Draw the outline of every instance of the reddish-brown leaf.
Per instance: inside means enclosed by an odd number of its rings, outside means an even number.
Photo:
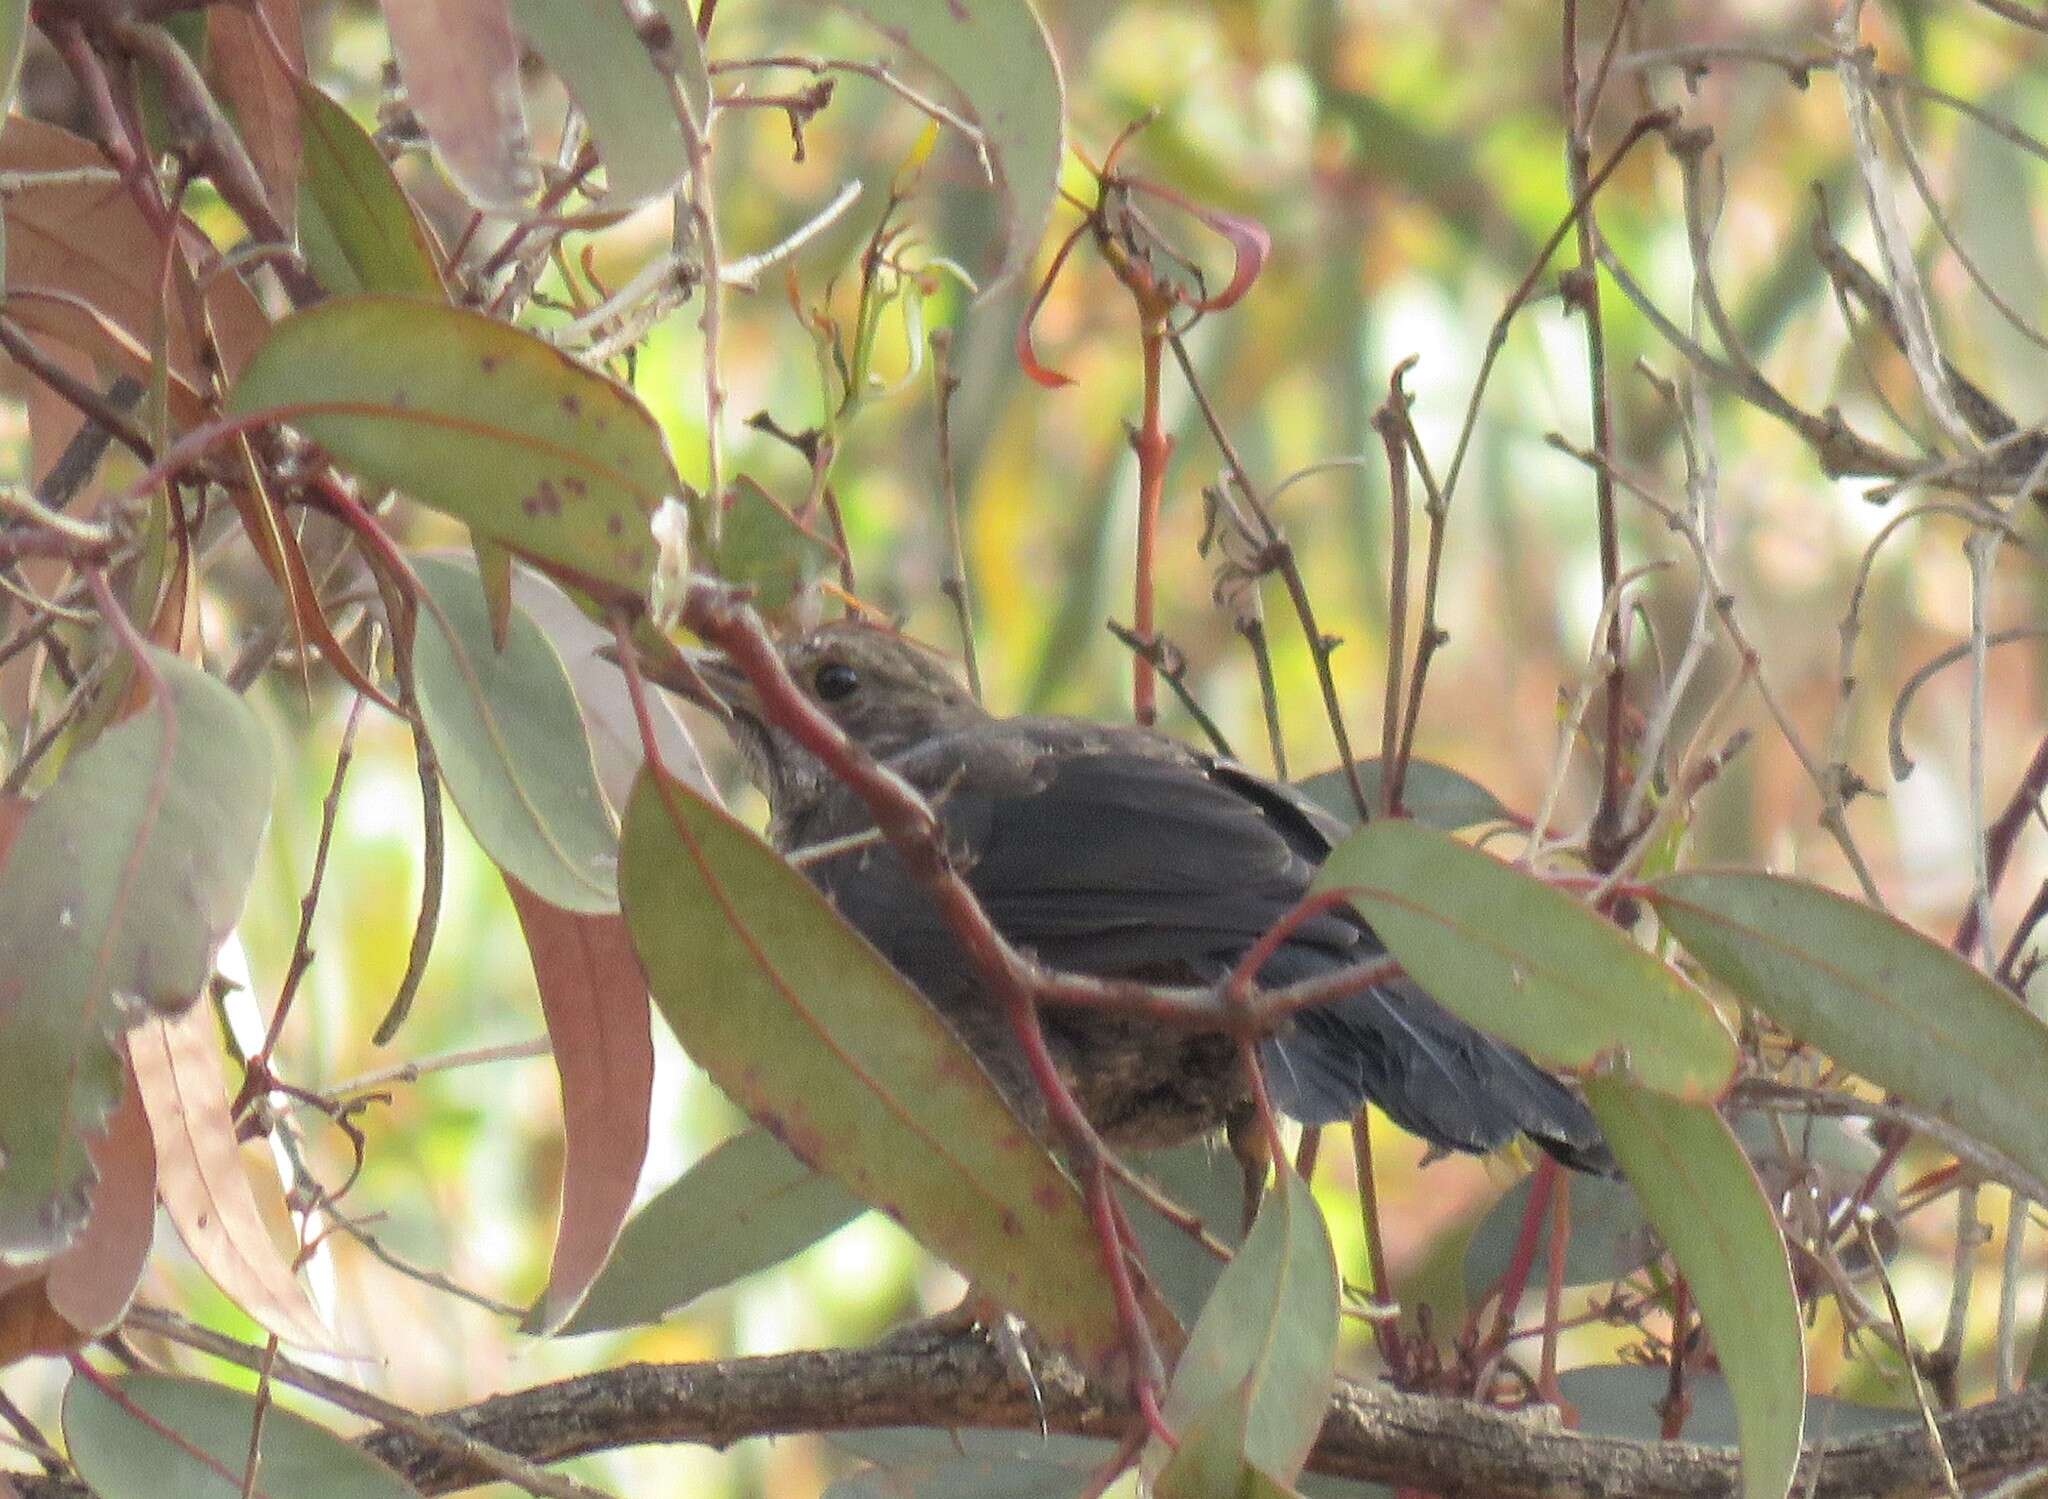
[[[215,92],[234,113],[236,127],[263,184],[272,211],[284,225],[291,224],[301,158],[298,103],[292,80],[284,71],[262,31],[266,24],[299,74],[306,70],[298,0],[256,0],[256,10],[246,11],[227,5],[213,5],[207,12],[207,69]]]
[[[1190,305],[1203,312],[1226,310],[1240,300],[1259,275],[1271,251],[1271,236],[1264,226],[1254,219],[1197,203],[1170,186],[1148,179],[1128,176],[1123,179],[1129,187],[1161,197],[1194,217],[1230,245],[1233,255],[1233,273],[1223,290],[1205,298],[1192,299]]]
[[[156,1154],[139,1094],[131,1079],[130,1087],[108,1122],[107,1132],[88,1147],[99,1179],[92,1190],[90,1218],[78,1239],[49,1263],[45,1290],[51,1307],[69,1323],[87,1333],[101,1334],[119,1323],[134,1296],[152,1247],[156,1199]]]
[[[510,211],[521,207],[535,185],[518,68],[519,49],[505,0],[385,0],[385,12],[393,51],[413,109],[451,179],[478,208]]]
[[[33,1354],[60,1353],[82,1346],[88,1336],[64,1320],[49,1304],[45,1282],[38,1276],[10,1290],[0,1291],[0,1367]]]
[[[29,375],[24,381],[31,450],[31,476],[39,488],[85,420],[78,409],[40,380]],[[27,695],[36,659],[35,652],[23,651],[0,667],[0,719],[16,725],[27,721]],[[76,378],[94,385],[101,384],[95,363],[81,352],[49,338],[31,336],[31,341],[46,357]],[[24,581],[41,597],[54,597],[69,566],[55,557],[25,559],[21,565]],[[66,513],[83,518],[97,511],[106,491],[97,473],[79,488],[65,506]],[[10,618],[18,607],[9,595],[0,606],[0,622]]]
[[[174,1020],[147,1019],[130,1034],[129,1049],[134,1084],[145,1106],[159,1161],[159,1191],[187,1249],[221,1289],[258,1323],[290,1344],[321,1349],[331,1345],[331,1335],[266,1226],[239,1149],[228,1108],[212,1009],[201,1003]]]
[[[565,1152],[562,1209],[548,1284],[529,1322],[533,1331],[550,1332],[568,1320],[605,1264],[629,1212],[646,1150],[653,1071],[650,998],[621,915],[571,913],[547,904],[508,875],[505,880],[528,943],[559,1075],[564,1114]]]
[[[5,198],[8,315],[23,326],[76,348],[146,383],[150,377],[150,349],[159,317],[159,274],[164,251],[127,195],[112,183],[49,180],[50,173],[106,170],[105,158],[94,145],[55,126],[12,115],[0,133],[0,170],[29,174],[21,189]],[[211,276],[202,301],[183,255],[174,264],[165,336],[171,417],[182,426],[202,420],[211,377],[202,353],[209,323],[227,373],[235,372],[268,323],[248,286],[233,272]]]

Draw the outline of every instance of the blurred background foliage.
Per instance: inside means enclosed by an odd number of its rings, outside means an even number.
[[[1420,438],[1442,472],[1501,306],[1566,208],[1555,7],[1530,0],[1226,0],[1106,5],[1039,0],[1065,71],[1071,142],[1093,160],[1131,119],[1158,112],[1125,158],[1132,168],[1269,228],[1275,248],[1251,294],[1190,339],[1200,374],[1253,474],[1267,485],[1323,459],[1362,457],[1291,486],[1278,506],[1328,631],[1354,744],[1375,749],[1387,633],[1386,472],[1369,419],[1404,357]],[[998,709],[1128,714],[1129,660],[1103,620],[1129,620],[1139,363],[1131,305],[1084,246],[1036,318],[1038,355],[1075,384],[1047,392],[1021,375],[1012,342],[1033,275],[976,300],[939,277],[922,319],[955,330],[954,436],[981,667]],[[1425,699],[1418,746],[1533,813],[1559,754],[1560,704],[1582,681],[1600,596],[1590,473],[1545,440],[1588,441],[1585,339],[1551,276],[1507,333],[1450,523],[1440,606],[1449,635]],[[1836,403],[1864,431],[1897,431],[1882,401],[1911,391],[1903,361],[1847,326],[1806,244],[1819,184],[1843,240],[1871,258],[1838,83],[1773,64],[1818,50],[1831,5],[1716,1],[1637,8],[1595,138],[1604,149],[1643,108],[1672,103],[1717,136],[1716,277],[1767,373],[1810,410]],[[414,1016],[393,1052],[367,1041],[403,970],[420,886],[418,784],[405,734],[373,711],[358,738],[286,1070],[328,1083],[540,1033],[533,983],[502,884],[454,817],[441,933]],[[693,1359],[856,1340],[955,1297],[958,1282],[872,1213],[782,1268],[706,1298],[659,1329],[534,1345],[503,1316],[409,1277],[343,1238],[324,1257],[357,1380],[422,1410],[622,1359]],[[718,196],[728,259],[774,244],[855,178],[864,200],[753,293],[727,296],[723,370],[732,395],[727,470],[800,498],[808,469],[783,443],[739,424],[757,410],[796,430],[824,412],[816,345],[796,308],[851,313],[856,261],[890,182],[918,149],[923,118],[862,78],[844,78],[795,151],[781,111],[735,108],[719,123]],[[399,1079],[362,1121],[371,1148],[350,1208],[395,1259],[515,1306],[543,1282],[559,1174],[559,1112],[550,1064],[537,1057]],[[1970,893],[1966,670],[1934,677],[1904,722],[1911,777],[1887,770],[1885,721],[1908,674],[1968,632],[1962,523],[1936,514],[1901,528],[1873,566],[1844,741],[1849,762],[1879,792],[1853,804],[1850,822],[1896,912],[1945,938]],[[1841,704],[1840,625],[1867,545],[1892,512],[1823,473],[1793,433],[1742,404],[1712,396],[1728,580],[1772,684],[1809,740],[1824,741]],[[903,383],[864,402],[834,473],[866,599],[951,647],[931,366],[910,329],[889,324],[879,364]],[[1220,460],[1179,380],[1168,376],[1166,418],[1178,441],[1161,529],[1161,628],[1188,655],[1188,683],[1247,761],[1271,766],[1251,658],[1212,599],[1200,492]],[[2048,313],[2041,163],[1951,110],[1913,98],[1905,105],[1934,185],[1970,251],[2027,314]],[[241,944],[255,992],[275,993],[289,953],[346,701],[329,690],[308,705],[274,678],[259,696],[289,756]],[[1739,712],[1758,737],[1703,796],[1687,857],[1789,869],[1851,889],[1809,780],[1752,695]],[[1866,15],[1879,61],[2048,134],[2042,39],[1976,7],[1896,2]],[[1414,1140],[1380,1133],[1382,1215],[1396,1289],[1456,1326],[1463,1241],[1515,1174],[1498,1162],[1421,1162]],[[849,1461],[825,1441],[615,1452],[580,1466],[623,1493],[814,1494]],[[1665,309],[1683,324],[1691,277],[1677,169],[1661,149],[1636,151],[1599,201],[1601,230]],[[2029,423],[2042,415],[2041,353],[1986,303],[1917,215],[1945,350]],[[1618,449],[1628,470],[1673,497],[1685,480],[1669,410],[1635,364],[1676,376],[1681,362],[1610,286],[1605,295]],[[703,472],[701,337],[692,305],[615,365],[662,419],[685,475]],[[989,270],[997,207],[964,147],[946,140],[924,168],[905,216],[920,239],[981,275]],[[806,5],[725,0],[710,41],[712,59],[775,52],[877,56],[873,35]],[[663,1046],[649,1192],[735,1128],[738,1116],[656,1030]],[[1689,558],[1653,514],[1627,503],[1624,564],[1673,563],[1641,590],[1640,671],[1680,648],[1695,587]],[[372,5],[309,6],[318,80],[374,122],[388,50]],[[1995,651],[1984,769],[1997,807],[2043,723],[2038,647]],[[1268,602],[1289,771],[1299,776],[1335,761],[1307,650],[1276,588]],[[1946,1211],[1910,1218],[1894,1273],[1908,1325],[1931,1340],[1949,1297],[1953,1225]],[[660,207],[573,242],[592,281],[615,288],[668,245]],[[1838,1387],[1843,1350],[1822,1325],[1809,1340],[1811,1388],[1910,1406],[1904,1382],[1865,1370]],[[2024,624],[2039,611],[2042,571],[2031,546],[2003,554],[1990,628]],[[197,1316],[258,1336],[166,1243],[153,1270]],[[1348,1164],[1327,1157],[1319,1178],[1346,1275],[1363,1278]],[[452,243],[468,212],[417,156],[401,168]],[[2005,887],[2001,935],[2048,862],[2034,833]],[[1579,747],[1557,822],[1569,829],[1591,809],[1595,757]],[[46,1409],[58,1369],[26,1364],[0,1381],[31,1410]],[[1612,1359],[1616,1334],[1595,1327],[1567,1342],[1567,1363]],[[1681,718],[1697,718],[1734,667],[1721,646]],[[23,107],[62,113],[43,59],[31,58]],[[1696,75],[1663,59],[1671,47],[1709,49]],[[338,1176],[349,1151],[332,1131],[315,1137]],[[1973,1353],[1961,1389],[1981,1396],[1990,1376]],[[1604,36],[1609,7],[1587,5],[1582,35]],[[1372,1367],[1360,1323],[1347,1366]],[[1075,215],[1062,206],[1036,269]],[[703,745],[737,786],[714,732]],[[1168,699],[1164,723],[1194,733]]]

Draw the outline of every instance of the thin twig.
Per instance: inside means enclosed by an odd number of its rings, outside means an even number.
[[[947,534],[946,566],[940,581],[940,590],[953,606],[970,690],[977,703],[984,699],[974,639],[970,582],[965,560],[959,497],[951,433],[952,400],[961,383],[951,367],[952,329],[934,329],[930,336],[935,403],[936,437]]]

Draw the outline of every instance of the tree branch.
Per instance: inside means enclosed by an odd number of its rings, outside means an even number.
[[[864,1430],[904,1425],[1028,1429],[1115,1439],[1129,1429],[1131,1413],[1122,1394],[1084,1379],[1060,1358],[1039,1354],[1035,1390],[1015,1361],[974,1332],[921,1322],[870,1346],[688,1364],[634,1364],[551,1383],[444,1412],[435,1424],[540,1464],[632,1445],[679,1442],[723,1447],[742,1439],[799,1432]],[[1739,1493],[1739,1465],[1732,1449],[1581,1434],[1464,1400],[1406,1394],[1340,1381],[1310,1469],[1340,1476],[1412,1486],[1445,1496],[1629,1496],[1633,1499],[1717,1499]],[[1921,1427],[1903,1411],[1901,1426],[1807,1452],[1794,1490],[1815,1499],[1904,1499],[1943,1492],[1944,1480]],[[1938,1429],[1957,1480],[1969,1487],[2048,1461],[2048,1388],[2038,1388],[1941,1417]],[[406,1433],[383,1428],[360,1443],[428,1494],[452,1492],[496,1477]],[[25,1499],[88,1499],[83,1486],[69,1480],[10,1474]]]

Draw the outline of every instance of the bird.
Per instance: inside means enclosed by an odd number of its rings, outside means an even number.
[[[1348,828],[1293,788],[1150,728],[1057,716],[997,717],[958,684],[942,654],[880,624],[849,618],[784,636],[776,648],[793,683],[859,747],[921,792],[935,812],[950,858],[1000,934],[1050,970],[1160,984],[1215,984],[1306,894],[1321,862]],[[1260,1043],[1262,1070],[1275,1108],[1309,1127],[1352,1120],[1367,1101],[1435,1152],[1492,1153],[1523,1134],[1565,1166],[1608,1175],[1614,1163],[1583,1099],[1525,1055],[1454,1016],[1405,975],[1296,1012]],[[716,652],[693,652],[701,685],[666,680],[722,715],[747,771],[769,803],[768,838],[944,1017],[1025,1121],[1044,1132],[1044,1105],[1005,1017],[933,902],[874,826],[864,801],[769,717],[745,674]],[[1041,1021],[1059,1071],[1099,1135],[1116,1148],[1165,1147],[1247,1122],[1251,1090],[1233,1037],[1095,1009],[1043,1006]],[[1283,986],[1372,960],[1386,951],[1362,915],[1342,905],[1301,920],[1253,975],[1262,988]]]

